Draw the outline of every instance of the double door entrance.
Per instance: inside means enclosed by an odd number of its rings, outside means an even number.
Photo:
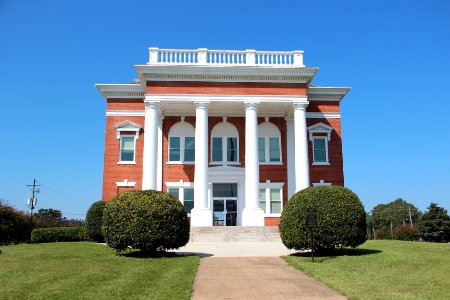
[[[213,189],[212,197],[213,217],[213,226],[236,226],[237,222],[237,203],[238,197],[237,193],[238,189],[236,183],[216,183],[212,185]]]

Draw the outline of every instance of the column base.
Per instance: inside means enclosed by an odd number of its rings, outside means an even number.
[[[259,208],[255,209],[248,209],[244,208],[242,214],[242,226],[264,226],[264,212],[263,210]]]
[[[211,209],[205,208],[207,209],[199,209],[193,208],[191,211],[190,221],[191,225],[191,227],[199,227],[212,226],[212,213]]]

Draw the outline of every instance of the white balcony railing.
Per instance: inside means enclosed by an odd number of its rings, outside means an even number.
[[[303,50],[289,51],[267,51],[245,50],[241,51],[237,50],[209,50],[205,48],[200,48],[196,50],[186,49],[162,49],[151,47],[149,50],[149,64],[178,65],[218,65],[222,66],[226,65],[231,66],[263,66],[286,67],[304,67],[303,60]]]

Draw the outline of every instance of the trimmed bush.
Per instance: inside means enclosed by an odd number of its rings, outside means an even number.
[[[44,243],[59,242],[82,241],[88,240],[88,236],[85,231],[84,227],[55,227],[51,228],[42,228],[34,229],[31,233],[31,243]]]
[[[30,234],[33,227],[33,223],[31,218],[24,213],[8,205],[4,205],[0,203],[0,245],[18,244],[21,243],[29,242],[30,238]]]
[[[399,225],[394,229],[393,233],[394,239],[406,241],[413,241],[418,240],[420,236],[419,231],[416,227],[411,227],[411,225]]]
[[[357,196],[350,190],[344,187],[338,186],[320,186],[316,187],[309,187],[294,194],[282,212],[279,227],[282,241],[285,246],[290,249],[302,250],[310,248],[310,231],[307,226],[307,219],[306,221],[307,209],[317,209],[317,226],[314,231],[315,241],[315,245],[318,250],[325,249],[333,249],[336,247],[356,247],[366,241],[366,216],[363,205]]]
[[[150,253],[160,250],[175,249],[186,245],[189,239],[190,226],[187,215],[183,206],[177,198],[170,194],[152,190],[144,191],[132,191],[120,193],[114,197],[107,203],[104,211],[102,231],[107,244],[118,251],[124,250],[129,246]]]
[[[85,225],[86,232],[91,239],[97,242],[104,242],[104,238],[102,234],[102,224],[103,214],[106,204],[106,203],[102,201],[98,201],[93,203],[87,212],[86,216]]]

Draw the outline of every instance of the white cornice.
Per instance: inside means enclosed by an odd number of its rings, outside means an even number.
[[[343,98],[351,89],[350,87],[325,87],[315,86],[311,86],[307,89],[308,99],[308,100],[313,101],[341,101]]]
[[[176,65],[135,65],[135,68],[141,82],[152,81],[195,81],[218,82],[263,82],[286,83],[304,83],[308,85],[316,74],[318,68],[293,67],[289,68],[263,67],[254,66],[256,67],[224,66],[206,66]]]
[[[145,110],[106,110],[106,116],[115,117],[145,117]],[[341,118],[341,112],[306,112],[306,118],[315,118],[320,119],[324,118],[329,119],[337,119]],[[195,116],[195,109],[193,108],[191,112],[186,112],[174,114],[174,115],[181,116],[181,115],[186,116]],[[235,115],[231,113],[227,113],[227,116],[241,116],[242,113]],[[269,115],[278,117],[278,114]],[[167,115],[173,115],[171,114],[164,114]],[[264,114],[265,117],[268,114]],[[214,115],[209,115],[212,116]]]
[[[97,89],[101,92],[105,99],[115,98],[128,99],[139,99],[144,97],[145,88],[140,84],[96,84]]]
[[[300,95],[297,96],[269,95],[219,95],[203,94],[199,95],[189,94],[145,94],[145,101],[176,102],[202,102],[206,101],[211,103],[216,102],[247,102],[270,103],[289,103],[302,101],[306,101],[308,97]]]

